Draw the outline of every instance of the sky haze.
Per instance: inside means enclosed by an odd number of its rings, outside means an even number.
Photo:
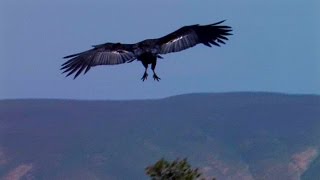
[[[64,1],[60,0],[54,1],[35,0],[31,1],[4,0],[0,1],[0,99],[23,98],[111,99],[134,99],[159,98],[179,94],[199,92],[260,91],[266,91],[301,94],[320,94],[320,10],[320,1],[316,0],[299,1],[295,0],[269,1],[255,0],[233,1],[204,0],[200,3],[196,1],[167,0],[157,1],[127,1],[123,0],[111,1],[96,0],[92,1],[76,0]],[[151,76],[144,83],[139,79],[143,76],[144,69],[140,62],[111,66],[101,66],[92,68],[85,76],[80,75],[76,80],[61,74],[60,66],[65,60],[61,57],[89,49],[91,45],[112,42],[135,43],[148,38],[157,38],[167,34],[185,25],[214,23],[224,19],[228,20],[224,24],[233,27],[233,34],[224,46],[209,48],[201,44],[181,52],[164,55],[164,59],[158,61],[157,68],[157,73],[161,78],[161,82],[155,82]]]

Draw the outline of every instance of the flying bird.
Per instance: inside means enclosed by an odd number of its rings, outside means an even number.
[[[144,82],[148,76],[147,69],[150,64],[153,72],[153,79],[159,82],[160,78],[156,73],[155,70],[158,58],[163,60],[162,54],[177,52],[193,47],[198,44],[204,44],[205,46],[212,47],[212,45],[219,46],[226,43],[224,41],[228,40],[227,36],[231,35],[232,30],[230,26],[220,25],[226,20],[207,25],[199,25],[199,24],[181,27],[181,28],[169,34],[157,39],[147,39],[134,44],[110,43],[111,42],[92,46],[92,49],[82,52],[66,56],[64,58],[69,60],[62,64],[61,70],[68,75],[74,74],[74,79],[83,72],[85,75],[92,67],[100,65],[114,65],[133,62],[134,60],[141,61],[141,62],[145,69],[144,73],[141,79]]]

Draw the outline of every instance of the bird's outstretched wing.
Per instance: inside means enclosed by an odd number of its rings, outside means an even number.
[[[136,59],[135,55],[132,51],[132,44],[108,43],[98,45],[93,45],[93,49],[79,53],[70,55],[63,58],[72,58],[63,64],[62,65],[61,70],[64,70],[63,73],[69,73],[65,76],[68,76],[75,73],[74,78],[76,78],[82,72],[87,73],[90,68],[94,66],[101,65],[111,65],[120,64],[128,62],[131,62]]]
[[[225,44],[225,40],[229,39],[225,36],[232,35],[230,32],[232,31],[231,27],[222,25],[219,25],[225,21],[221,21],[216,23],[207,25],[197,25],[185,26],[163,37],[159,38],[157,43],[160,47],[160,54],[164,54],[181,51],[194,46],[200,43],[210,47],[213,45],[220,46],[219,43]]]

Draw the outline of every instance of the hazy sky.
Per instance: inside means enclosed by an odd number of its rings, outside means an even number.
[[[305,93],[320,94],[320,0],[243,0],[239,1],[203,0],[199,1],[171,0],[152,1],[148,0],[116,0],[112,1],[100,0],[57,0],[53,1],[37,0],[28,1],[14,0],[0,0],[0,99],[13,98],[61,98],[84,99],[127,99],[156,98],[179,94],[197,92],[262,91],[293,93]],[[134,43],[144,39],[160,37],[185,25],[213,23],[227,18],[225,24],[233,27],[234,34],[225,46],[210,48],[200,45],[182,52],[164,55],[164,59],[159,61],[157,67],[157,73],[161,78],[161,82],[154,82],[151,76],[145,83],[140,80],[144,70],[140,62],[136,62],[114,66],[101,66],[93,68],[84,76],[79,76],[76,80],[64,77],[59,69],[63,61],[62,56],[89,49],[91,45],[107,42],[115,42]]]

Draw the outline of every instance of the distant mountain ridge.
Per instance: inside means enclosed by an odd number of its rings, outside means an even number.
[[[318,179],[320,175],[317,171],[320,167],[319,159],[320,147],[320,95],[297,95],[270,93],[260,93],[240,92],[238,93],[200,93],[174,96],[162,99],[109,101],[103,100],[48,100],[44,99],[8,100],[0,100],[0,178],[20,177],[26,179],[125,179],[148,179],[144,174],[144,168],[162,157],[173,159],[177,157],[188,157],[193,165],[200,167],[206,176],[214,176],[218,179],[260,179]]]

